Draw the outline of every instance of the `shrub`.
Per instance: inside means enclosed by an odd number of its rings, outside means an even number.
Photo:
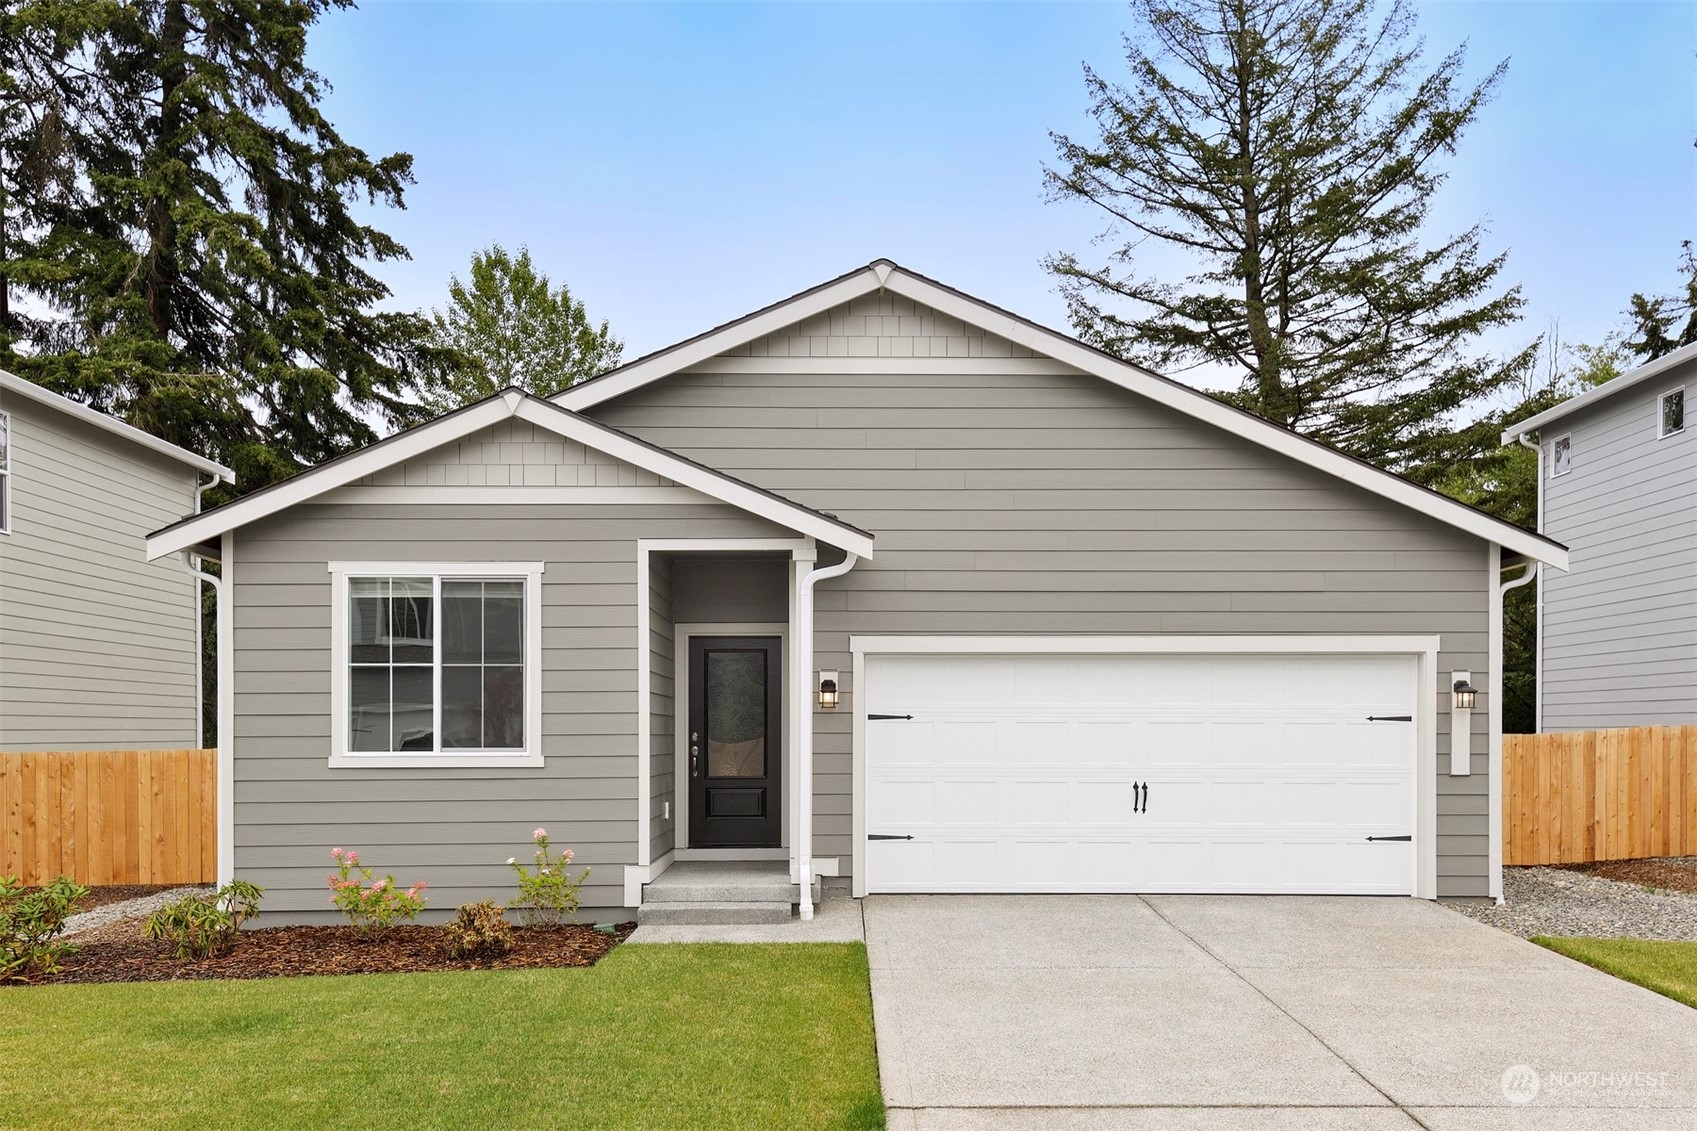
[[[586,867],[574,879],[569,871],[574,852],[564,848],[557,855],[550,852],[550,842],[546,829],[538,827],[533,833],[534,853],[534,872],[510,857],[507,864],[517,873],[519,896],[508,907],[524,911],[528,925],[554,925],[574,917],[579,904],[581,886],[591,871]]]
[[[233,880],[216,891],[191,895],[161,908],[146,920],[143,930],[147,938],[169,943],[178,959],[206,958],[221,952],[233,942],[243,922],[256,916],[263,889],[247,881]]]
[[[0,980],[27,980],[37,975],[58,973],[61,959],[77,952],[77,944],[55,940],[64,929],[65,921],[79,900],[89,894],[89,889],[61,875],[41,890],[26,893],[18,877],[0,877]]]
[[[361,937],[373,939],[397,924],[414,920],[427,904],[422,892],[428,885],[421,880],[402,890],[391,874],[374,881],[372,870],[360,864],[357,852],[338,848],[331,851],[337,861],[339,874],[327,877],[331,893],[330,902],[345,914]]]
[[[504,917],[503,909],[492,900],[460,905],[455,918],[443,927],[449,938],[448,953],[451,958],[487,961],[498,958],[510,951],[512,944],[511,926]]]

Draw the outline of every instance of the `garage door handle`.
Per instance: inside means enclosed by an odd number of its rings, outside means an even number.
[[[890,841],[895,840],[910,841],[914,839],[912,835],[882,834],[867,834],[868,841]]]
[[[1145,812],[1147,808],[1147,784],[1133,782],[1133,812]]]
[[[1391,842],[1411,842],[1411,835],[1393,835],[1391,836],[1369,836],[1365,839],[1370,842],[1382,841]]]

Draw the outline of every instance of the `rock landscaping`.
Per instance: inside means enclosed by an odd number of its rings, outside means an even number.
[[[1676,860],[1619,861],[1572,867],[1520,867],[1504,869],[1504,905],[1452,904],[1453,910],[1526,939],[1536,936],[1697,940],[1697,860],[1683,866]],[[1691,867],[1692,887],[1676,888],[1670,880],[1684,883],[1682,867]],[[1659,879],[1657,886],[1645,886]]]

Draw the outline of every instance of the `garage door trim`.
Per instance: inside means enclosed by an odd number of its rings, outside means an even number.
[[[853,861],[853,895],[867,895],[866,852],[866,735],[868,704],[860,693],[865,684],[865,657],[878,654],[973,655],[1046,654],[1129,654],[1150,655],[1215,654],[1411,655],[1417,659],[1418,680],[1415,846],[1417,898],[1436,898],[1437,702],[1439,637],[1435,635],[1176,635],[1102,636],[913,635],[909,636],[850,636],[854,678],[849,695],[853,718],[852,807]]]

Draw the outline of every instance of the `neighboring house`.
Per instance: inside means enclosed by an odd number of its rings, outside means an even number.
[[[824,876],[864,892],[1080,891],[1323,892],[1485,897],[1500,893],[1500,571],[1532,560],[1565,569],[1563,547],[882,260],[544,400],[511,390],[152,535],[150,556],[194,550],[224,563],[225,716],[220,868],[266,886],[268,915],[322,916],[330,847],[351,847],[400,880],[428,879],[437,911],[510,890],[506,864],[540,823],[590,867],[587,913],[618,915],[670,866],[704,860],[765,861],[787,881]]]
[[[1502,434],[1504,444],[1522,442],[1539,451],[1540,531],[1570,546],[1573,570],[1564,576],[1543,575],[1539,594],[1537,680],[1537,728],[1540,732],[1697,723],[1697,414],[1697,345],[1690,345],[1628,372],[1514,426]]]
[[[200,745],[199,606],[196,583],[177,558],[150,562],[143,554],[149,531],[197,510],[198,486],[235,478],[229,469],[0,370],[0,751],[184,748]]]

